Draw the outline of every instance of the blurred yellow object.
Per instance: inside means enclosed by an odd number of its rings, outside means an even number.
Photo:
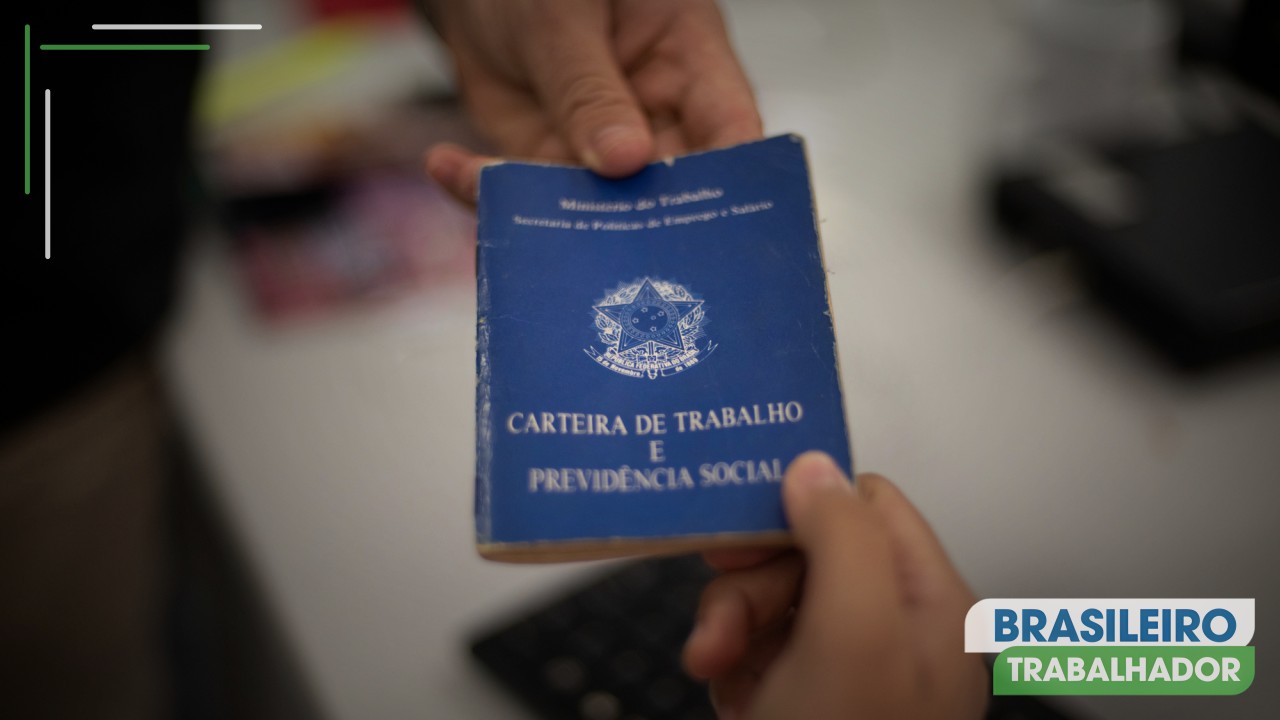
[[[305,30],[263,50],[240,57],[223,60],[210,68],[200,88],[196,111],[199,124],[208,129],[218,129],[254,114],[300,91],[336,77],[373,45],[381,33],[380,24],[364,21],[352,20],[322,24]]]

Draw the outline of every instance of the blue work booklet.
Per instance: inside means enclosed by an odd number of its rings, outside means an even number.
[[[631,178],[610,181],[579,168],[508,162],[484,168],[480,180],[478,250],[476,527],[478,551],[490,559],[535,562],[786,543],[788,536],[779,490],[786,465],[806,449],[825,450],[848,472],[851,464],[833,326],[804,148],[800,137],[782,136],[652,164]]]

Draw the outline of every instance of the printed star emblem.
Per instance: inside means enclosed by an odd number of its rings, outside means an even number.
[[[617,352],[622,352],[651,342],[683,352],[685,345],[679,327],[680,321],[702,304],[702,301],[674,301],[663,299],[647,277],[631,303],[595,306],[596,311],[618,323],[622,330]]]

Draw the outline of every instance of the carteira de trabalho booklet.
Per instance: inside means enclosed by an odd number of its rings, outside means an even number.
[[[789,542],[780,493],[783,471],[794,457],[810,448],[829,452],[846,471],[852,470],[830,304],[804,146],[797,136],[782,136],[651,164],[633,177],[610,181],[581,168],[507,162],[484,168],[480,178],[478,248],[476,529],[478,551],[487,558],[513,561],[548,561]]]

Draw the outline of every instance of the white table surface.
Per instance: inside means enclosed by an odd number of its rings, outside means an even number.
[[[1067,706],[1092,710],[1096,717],[1246,718],[1280,705],[1280,689],[1268,645],[1280,613],[1276,550],[1280,548],[1280,359],[1273,354],[1192,379],[1173,372],[1079,291],[1062,257],[1023,258],[993,239],[982,214],[978,184],[1013,72],[1023,59],[1006,12],[991,1],[773,2],[753,0],[726,7],[741,54],[756,85],[768,132],[800,132],[809,142],[857,467],[893,477],[926,513],[978,595],[1005,597],[1257,597],[1259,674],[1253,688],[1237,699],[1076,699]],[[583,565],[520,567],[482,562],[472,548],[474,301],[471,286],[416,296],[374,313],[358,313],[286,332],[267,332],[253,319],[222,246],[206,241],[196,250],[166,359],[170,380],[225,508],[324,712],[334,718],[520,718],[528,716],[470,663],[463,648],[466,635],[592,569]]]

